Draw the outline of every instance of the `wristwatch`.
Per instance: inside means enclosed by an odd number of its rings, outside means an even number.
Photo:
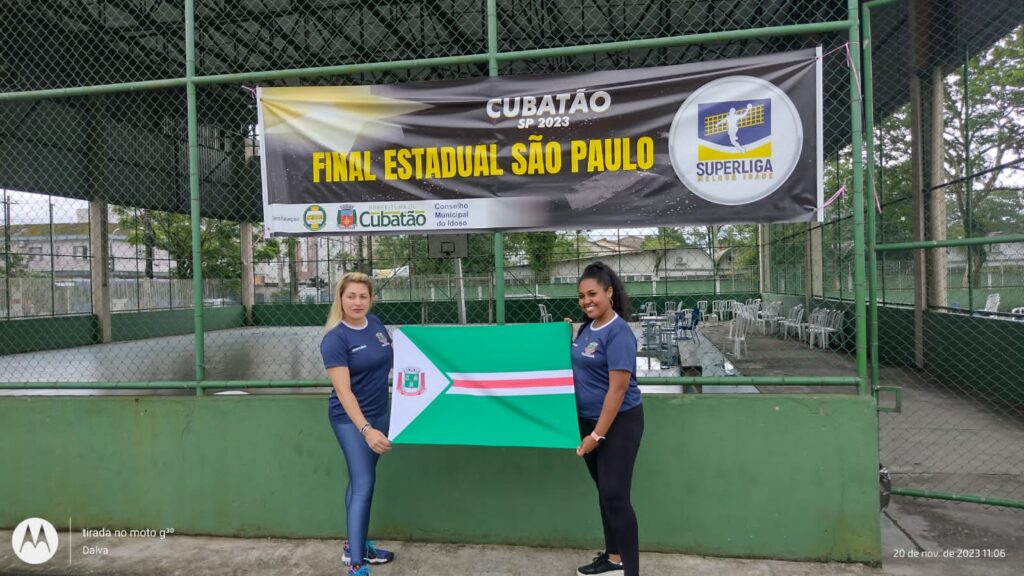
[[[595,440],[596,443],[600,444],[601,441],[605,440],[606,437],[597,434],[595,430],[590,433],[590,437]]]

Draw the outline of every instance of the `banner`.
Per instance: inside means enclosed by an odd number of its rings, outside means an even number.
[[[822,89],[820,48],[789,53],[664,67],[541,76],[514,76],[380,86],[265,88],[258,89],[265,227],[268,235],[615,228],[671,225],[808,221],[814,219],[822,200]]]
[[[575,448],[580,442],[569,348],[571,327],[567,322],[525,325],[432,327],[408,326],[399,328],[393,335],[394,357],[392,402],[389,437],[395,444],[420,444]]]

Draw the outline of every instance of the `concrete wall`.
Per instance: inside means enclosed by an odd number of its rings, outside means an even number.
[[[0,475],[0,527],[10,528],[31,515],[62,524],[70,517],[76,528],[174,528],[177,534],[340,538],[345,532],[343,503],[346,480],[343,457],[328,427],[326,398],[313,396],[199,397],[0,397],[0,459],[12,473]],[[632,489],[644,549],[746,557],[878,562],[880,558],[877,467],[877,419],[872,399],[837,395],[774,396],[770,395],[646,396],[646,430]],[[377,538],[601,548],[596,491],[581,460],[569,451],[510,448],[400,446],[381,459],[371,532]]]
[[[1019,362],[1024,345],[1024,322],[933,311],[927,311],[924,316],[925,356],[924,371],[932,377],[954,384],[960,389],[991,399],[995,399],[1012,405],[1024,403],[1024,383]],[[905,366],[914,366],[914,310],[907,308],[879,307],[879,357],[884,362]]]
[[[0,355],[14,354],[37,351],[78,347],[97,343],[97,325],[95,315],[77,315],[39,318],[28,318],[0,321]]]
[[[114,313],[111,317],[112,327],[112,337],[114,341],[123,341],[177,335],[193,334],[195,318],[193,309],[184,309],[159,311]],[[204,308],[204,331],[211,331],[244,326],[244,309],[240,306]]]
[[[96,317],[92,315],[79,315],[20,319],[0,322],[0,355],[88,346],[98,343]],[[114,313],[111,318],[113,341],[126,341],[177,335],[192,334],[194,330],[194,311],[189,309],[158,311]],[[241,306],[227,306],[204,309],[205,326],[207,331],[227,329],[243,326],[244,314]]]

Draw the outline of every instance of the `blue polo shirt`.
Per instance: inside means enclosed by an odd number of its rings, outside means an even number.
[[[320,346],[325,369],[344,366],[349,368],[351,387],[364,416],[369,420],[388,411],[389,375],[394,360],[391,339],[383,323],[374,315],[368,313],[366,326],[358,329],[342,322],[325,334]],[[343,422],[351,422],[333,389],[329,401],[329,414],[331,419]]]
[[[609,386],[609,371],[614,370],[628,371],[630,375],[629,385],[619,411],[623,412],[641,404],[641,395],[636,379],[637,340],[634,334],[626,322],[616,314],[612,321],[596,329],[589,324],[582,329],[572,344],[571,355],[578,416],[589,419],[599,418]]]

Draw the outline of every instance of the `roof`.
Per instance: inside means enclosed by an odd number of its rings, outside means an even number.
[[[0,103],[0,140],[8,144],[0,168],[0,187],[183,213],[189,212],[185,92],[181,89],[118,93],[95,97]],[[200,76],[483,53],[487,52],[485,3],[476,0],[390,1],[323,0],[318,2],[205,0],[196,4],[196,71]],[[175,0],[61,0],[49,2],[2,2],[0,6],[0,91],[24,91],[184,77],[184,4]],[[498,3],[499,52],[591,43],[634,40],[846,19],[846,0],[799,0],[716,2],[693,0],[623,3],[617,0],[594,0],[582,11],[577,0],[547,0],[542,9],[520,0]],[[1024,3],[1019,0],[909,0],[874,10],[875,108],[882,116],[908,102],[908,79],[914,71],[959,67],[965,53],[979,53],[1024,21]],[[202,216],[245,221],[262,220],[259,164],[245,154],[245,141],[257,119],[252,97],[237,84],[199,86]],[[847,39],[846,31],[802,36],[779,36],[502,63],[501,74],[537,74],[647,67],[780,52],[821,44],[827,50],[840,49]],[[849,74],[840,50],[824,68],[825,154],[831,153],[850,142]],[[374,84],[487,76],[486,62],[305,80],[307,84]],[[933,22],[932,33],[913,57],[907,4],[913,4],[919,21]],[[265,85],[297,84],[296,80],[280,80]]]
[[[45,223],[41,224],[16,224],[11,226],[10,231],[12,239],[31,237],[48,237],[51,233],[51,228],[50,224]],[[78,222],[74,223],[54,223],[52,230],[54,237],[62,236],[81,237],[88,238],[90,231],[90,224],[86,222]],[[108,233],[112,235],[119,231],[118,223],[108,223]],[[4,233],[5,227],[0,225],[0,236]]]

